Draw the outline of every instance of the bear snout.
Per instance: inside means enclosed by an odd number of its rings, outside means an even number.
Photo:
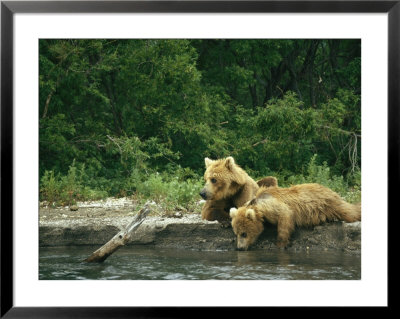
[[[199,194],[200,194],[201,197],[205,200],[207,200],[207,195],[205,190],[203,190],[205,189],[201,190]]]
[[[241,251],[247,251],[248,249],[248,247],[237,247],[236,250]]]
[[[237,238],[237,249],[235,250],[243,251],[247,251],[249,247],[250,246],[248,241],[247,241],[242,238]]]

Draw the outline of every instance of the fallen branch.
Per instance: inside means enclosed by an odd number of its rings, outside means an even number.
[[[100,248],[94,252],[89,257],[84,260],[86,262],[102,262],[106,259],[117,250],[123,246],[131,240],[132,233],[138,228],[150,212],[150,207],[149,209],[147,202],[145,205],[134,218],[127,226],[127,227],[116,234],[113,238]]]

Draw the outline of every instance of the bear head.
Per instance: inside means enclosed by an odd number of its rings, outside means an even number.
[[[204,174],[205,185],[200,194],[203,199],[208,200],[219,200],[231,197],[237,193],[240,188],[246,183],[246,173],[237,165],[232,157],[228,157],[224,159],[214,160],[205,157],[206,170]]]
[[[240,207],[239,209],[233,208],[230,209],[230,216],[232,220],[232,227],[234,232],[237,237],[237,248],[240,250],[247,250],[257,239],[264,229],[263,220],[259,213],[255,209],[247,207]]]

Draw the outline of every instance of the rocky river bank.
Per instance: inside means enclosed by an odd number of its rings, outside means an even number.
[[[128,224],[141,207],[128,198],[110,199],[104,201],[79,203],[75,206],[55,208],[47,207],[45,203],[41,203],[39,211],[39,247],[45,247],[54,246],[103,245]],[[234,234],[231,227],[223,227],[220,223],[201,220],[200,213],[177,212],[172,214],[161,213],[154,203],[154,212],[148,216],[134,234],[133,239],[128,245],[148,245],[165,248],[177,248],[199,250],[234,250],[236,246]],[[338,222],[333,222],[318,226],[311,229],[301,228],[297,229],[292,236],[289,250],[339,250],[354,253],[361,253],[361,222],[350,223]],[[265,230],[253,248],[258,249],[276,249],[275,243],[276,237],[276,226],[266,225]]]

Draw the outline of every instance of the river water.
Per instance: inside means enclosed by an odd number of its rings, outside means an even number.
[[[77,246],[73,247],[58,247],[40,248],[39,261],[39,279],[44,280],[214,280],[347,280],[361,280],[361,254],[350,254],[338,251],[303,251],[299,252],[275,250],[231,251],[199,251],[179,249],[164,249],[148,247],[123,247],[102,263],[87,263],[81,262],[99,247]]]

